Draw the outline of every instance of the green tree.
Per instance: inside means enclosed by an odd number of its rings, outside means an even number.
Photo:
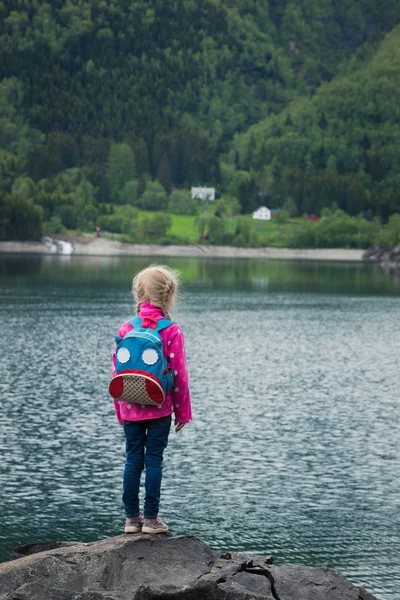
[[[168,230],[172,224],[172,219],[170,215],[166,214],[158,214],[151,217],[142,217],[139,224],[140,229],[146,237],[150,237],[156,242],[166,236]]]
[[[168,156],[165,154],[163,154],[160,160],[157,171],[157,180],[161,183],[168,194],[170,194],[172,190],[172,177],[171,168]]]
[[[241,210],[241,206],[237,198],[228,194],[224,194],[216,203],[216,211],[220,213],[220,214],[224,216],[231,217],[235,216],[239,214]]]
[[[395,213],[391,215],[387,224],[383,226],[379,234],[378,243],[383,247],[388,248],[392,248],[400,244],[400,214]]]
[[[228,189],[228,193],[238,198],[241,206],[241,211],[244,213],[250,213],[256,208],[257,202],[256,188],[254,180],[251,174],[245,171],[237,171],[231,184]]]
[[[220,244],[224,242],[224,223],[222,217],[217,217],[213,215],[209,217],[208,222],[208,231],[209,241],[213,244]]]
[[[31,200],[22,198],[17,198],[4,192],[0,192],[0,240],[19,240],[23,241],[30,240],[40,240],[42,233],[41,214],[39,208],[33,204]]]
[[[169,198],[169,210],[173,213],[178,214],[182,214],[193,215],[197,213],[199,206],[199,202],[195,199],[192,198],[190,192],[187,190],[174,190],[171,194]]]
[[[163,186],[157,181],[152,181],[147,184],[145,191],[139,200],[139,204],[143,210],[150,210],[159,211],[166,210],[168,206],[168,196]]]
[[[123,228],[124,218],[122,214],[116,215],[100,215],[97,219],[97,225],[104,231],[112,233],[118,233],[118,234],[122,233]]]
[[[281,224],[286,223],[287,223],[290,217],[290,212],[284,209],[282,209],[278,211],[277,219]]]
[[[72,168],[77,166],[79,162],[79,149],[78,145],[72,136],[63,132],[53,132],[48,135],[46,142],[36,147],[31,154],[29,159],[28,172],[34,180],[38,180],[51,177],[66,169]]]
[[[135,178],[135,164],[133,151],[128,144],[124,143],[113,144],[110,149],[107,164],[107,177],[110,193],[111,200],[118,203],[120,200],[120,194],[124,188],[124,185]]]
[[[252,225],[248,219],[240,218],[237,222],[235,236],[233,241],[234,245],[241,246],[248,246],[252,237]]]
[[[19,177],[14,180],[12,187],[12,195],[16,198],[24,200],[30,199],[34,197],[36,191],[36,187],[32,179],[25,177]]]
[[[320,117],[318,123],[319,127],[324,130],[327,128],[328,123],[324,112],[323,112]]]
[[[138,180],[131,180],[126,182],[120,194],[120,201],[124,204],[133,205],[137,204],[138,200]]]
[[[284,203],[283,208],[283,210],[286,211],[289,216],[290,217],[294,217],[298,216],[298,208],[296,204],[292,198],[290,198]]]

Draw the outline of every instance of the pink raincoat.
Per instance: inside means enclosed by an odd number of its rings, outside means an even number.
[[[167,395],[162,406],[139,405],[135,403],[119,402],[114,399],[114,404],[117,418],[120,424],[123,424],[124,420],[131,421],[159,418],[175,413],[176,420],[180,423],[187,423],[191,421],[192,415],[188,373],[184,343],[183,333],[179,325],[175,324],[159,332],[163,345],[163,349],[169,364],[174,371],[174,387]],[[142,302],[139,315],[143,320],[144,327],[146,325],[146,319],[157,320],[165,318],[160,308],[146,302]],[[122,324],[118,332],[118,336],[123,337],[134,328],[128,320]],[[113,365],[112,376],[116,373],[116,364],[115,345],[112,358]]]

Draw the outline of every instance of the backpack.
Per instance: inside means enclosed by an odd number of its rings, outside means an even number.
[[[116,373],[109,385],[109,393],[116,401],[131,402],[143,405],[162,405],[168,392],[172,389],[174,377],[163,350],[162,340],[159,334],[160,331],[170,326],[173,322],[166,319],[160,319],[154,328],[143,328],[141,317],[138,316],[129,321],[134,328],[122,338],[118,336],[114,339],[117,343],[116,354]]]

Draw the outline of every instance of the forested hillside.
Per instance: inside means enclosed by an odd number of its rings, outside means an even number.
[[[293,212],[321,212],[324,207],[330,207],[335,201],[341,209],[352,215],[367,212],[387,220],[390,214],[400,211],[400,105],[398,101],[400,90],[400,26],[396,26],[379,44],[375,52],[365,60],[362,54],[354,58],[335,79],[320,86],[312,97],[298,98],[278,115],[273,115],[252,127],[235,141],[235,152],[231,153],[230,162],[245,170],[249,170],[260,188],[264,190],[273,206],[285,205]]]
[[[395,70],[399,55],[400,4],[395,0],[363,0],[356,4],[348,0],[201,0],[91,0],[54,0],[3,0],[0,9],[0,238],[13,237],[23,225],[21,213],[38,223],[56,218],[67,228],[94,228],[100,215],[110,210],[109,204],[140,204],[143,208],[165,209],[169,201],[158,202],[164,191],[204,184],[217,186],[217,191],[239,201],[242,213],[250,212],[265,197],[271,207],[289,207],[291,213],[317,212],[334,202],[352,214],[368,211],[385,219],[399,208],[398,158],[394,150],[398,125],[399,74]],[[150,201],[142,204],[145,190]]]

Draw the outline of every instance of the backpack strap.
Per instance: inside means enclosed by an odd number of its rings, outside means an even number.
[[[128,322],[132,325],[132,327],[135,329],[139,329],[142,325],[142,319],[139,317],[137,316],[133,318]],[[116,336],[115,339],[116,344],[118,344],[125,338],[122,336]]]
[[[164,318],[159,320],[156,328],[154,329],[159,332],[164,329],[175,323],[172,321]]]
[[[134,329],[138,329],[142,327],[142,318],[138,316],[133,317],[135,318],[130,319],[129,323],[131,324]]]

